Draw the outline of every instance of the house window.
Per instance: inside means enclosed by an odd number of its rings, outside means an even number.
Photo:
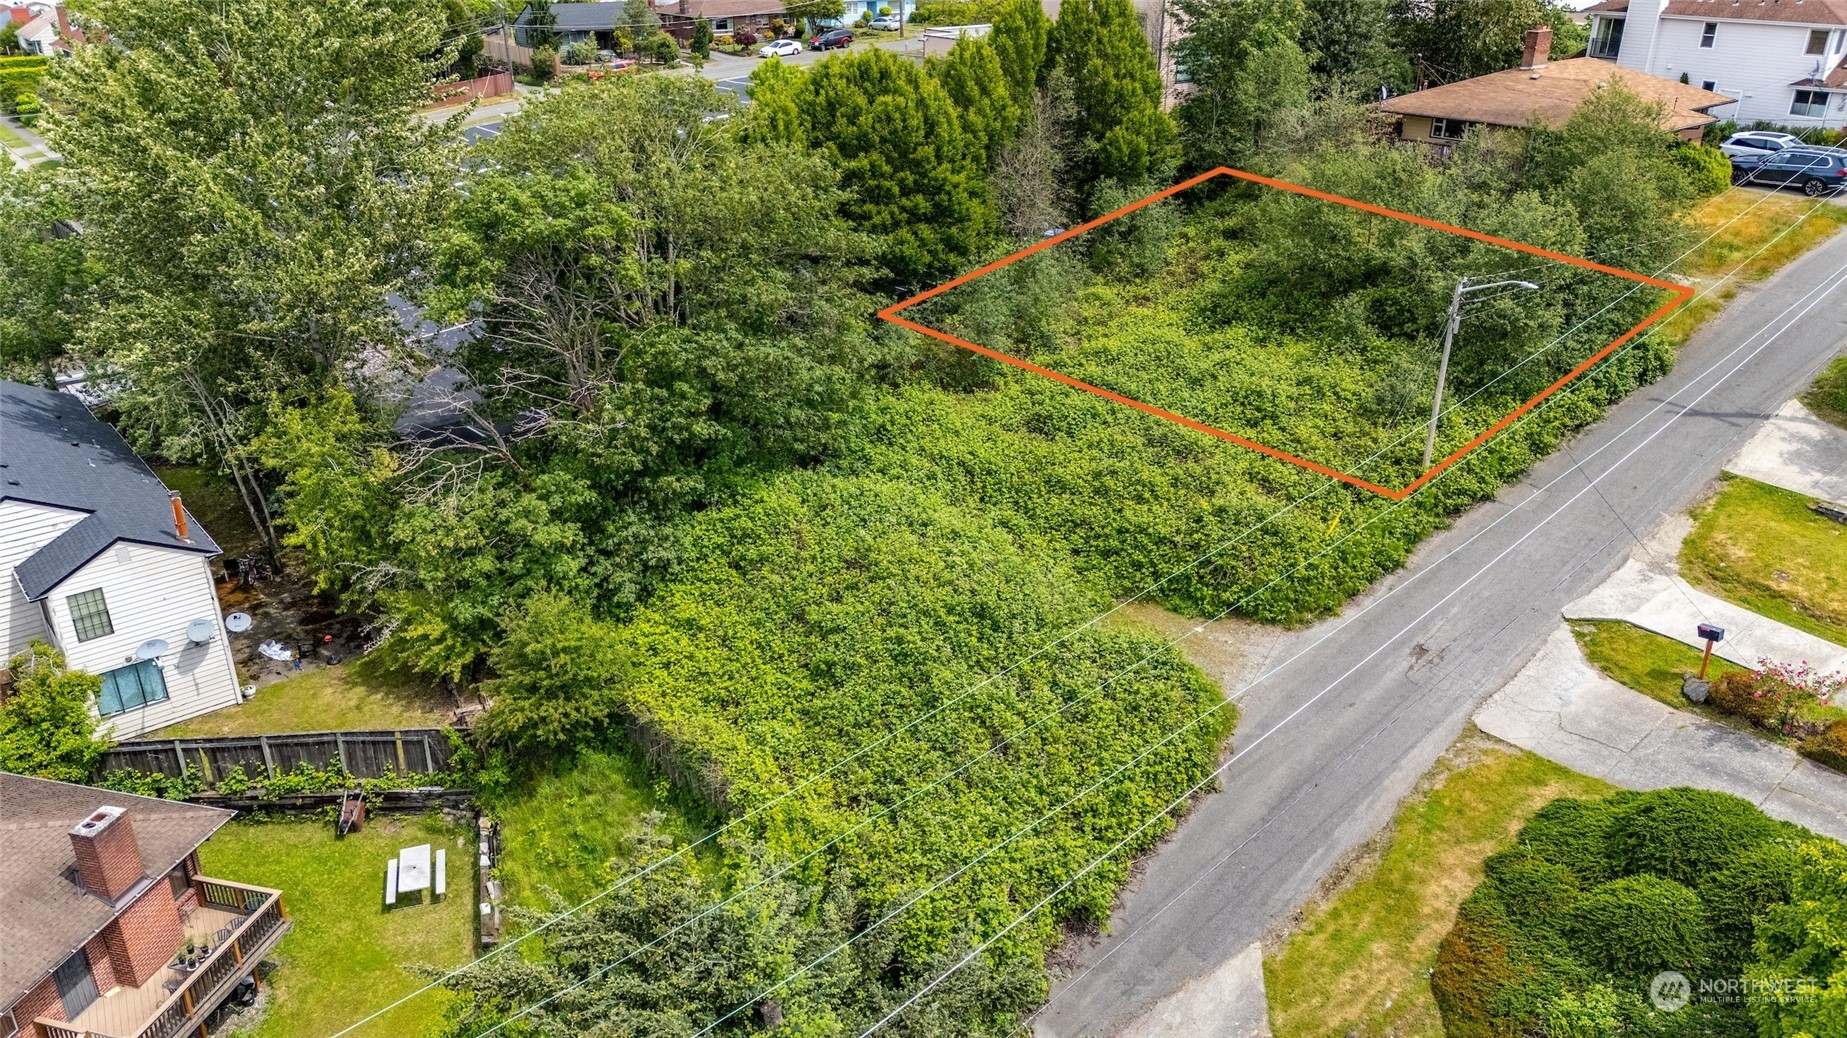
[[[1593,57],[1612,59],[1619,57],[1625,24],[1625,20],[1620,18],[1599,17],[1589,47],[1589,55]]]
[[[712,24],[713,31],[718,34],[728,34],[732,32],[731,18],[722,18],[720,19],[715,19]]]
[[[68,596],[67,601],[76,635],[80,642],[111,634],[114,630],[102,589],[96,589]]]
[[[1449,140],[1460,140],[1473,123],[1464,120],[1436,117],[1431,120],[1431,136],[1436,139]]]
[[[1814,29],[1809,32],[1805,54],[1810,55],[1824,55],[1827,51],[1831,34],[1829,30]]]
[[[15,1016],[12,1010],[0,1011],[0,1038],[14,1038],[18,1033],[18,1028]]]
[[[1818,118],[1824,117],[1830,95],[1824,91],[1796,90],[1790,114],[1794,116]]]
[[[98,698],[98,711],[104,718],[155,702],[165,701],[168,697],[166,684],[158,666],[152,660],[146,660],[102,674],[102,688]]]
[[[1703,27],[1699,45],[1702,48],[1709,49],[1714,47],[1718,22],[1706,22]]]
[[[1716,92],[1716,81],[1702,81],[1701,88],[1704,90],[1711,92]]]

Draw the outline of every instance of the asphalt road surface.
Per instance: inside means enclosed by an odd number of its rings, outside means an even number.
[[[1847,234],[1840,234],[1733,302],[1682,350],[1672,375],[1641,390],[1519,482],[1421,545],[1410,565],[1349,605],[1341,616],[1290,636],[1271,654],[1270,669],[1240,696],[1241,719],[1220,791],[1205,798],[1149,862],[1115,913],[1110,933],[1085,951],[1034,1023],[1038,1038],[1133,1035],[1134,1023],[1191,980],[1210,973],[1300,905],[1339,857],[1387,824],[1397,803],[1459,733],[1478,703],[1514,675],[1558,624],[1561,606],[1592,589],[1621,564],[1659,518],[1691,506],[1745,438],[1847,344]]]

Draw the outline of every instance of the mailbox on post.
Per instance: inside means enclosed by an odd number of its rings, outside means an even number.
[[[1705,623],[1700,623],[1697,628],[1698,637],[1706,643],[1699,675],[1699,680],[1705,680],[1712,649],[1717,642],[1722,641],[1725,635],[1724,629],[1716,625]]]

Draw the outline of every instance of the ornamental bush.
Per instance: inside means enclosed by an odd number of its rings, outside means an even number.
[[[1833,720],[1821,733],[1803,741],[1798,748],[1802,755],[1823,765],[1847,773],[1847,718]]]
[[[1727,189],[1730,185],[1733,168],[1730,159],[1717,148],[1698,143],[1683,143],[1675,147],[1674,158],[1686,175],[1689,187],[1698,195],[1705,196],[1716,194]]]
[[[1523,827],[1513,847],[1488,859],[1482,882],[1461,905],[1456,922],[1441,943],[1430,983],[1449,1038],[1481,1038],[1640,1035],[1685,1038],[1725,1035],[1794,1036],[1795,1031],[1755,1027],[1744,1004],[1704,1000],[1668,1016],[1655,1011],[1648,999],[1649,985],[1660,970],[1678,970],[1693,980],[1734,980],[1755,968],[1765,953],[1765,919],[1779,916],[1796,898],[1795,876],[1808,846],[1840,847],[1797,826],[1771,819],[1742,799],[1708,791],[1676,788],[1641,793],[1623,792],[1598,800],[1559,799],[1545,806]],[[1787,958],[1789,940],[1771,947]]]

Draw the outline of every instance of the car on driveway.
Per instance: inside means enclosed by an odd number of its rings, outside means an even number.
[[[898,31],[901,27],[900,19],[895,15],[886,15],[873,19],[869,24],[870,28],[883,31]]]
[[[849,47],[853,41],[854,37],[850,31],[843,29],[835,29],[814,38],[809,45],[811,49],[819,51]]]
[[[1800,146],[1804,143],[1800,138],[1785,133],[1765,131],[1746,131],[1729,136],[1720,145],[1720,149],[1733,163],[1735,168],[1755,166],[1767,158],[1787,148]]]
[[[1847,182],[1847,150],[1804,146],[1783,149],[1745,170],[1740,182],[1768,186],[1799,186],[1808,196],[1817,197],[1838,192]]]
[[[793,39],[778,39],[772,41],[761,48],[758,53],[761,58],[777,57],[789,57],[798,55],[803,51],[799,42]]]

